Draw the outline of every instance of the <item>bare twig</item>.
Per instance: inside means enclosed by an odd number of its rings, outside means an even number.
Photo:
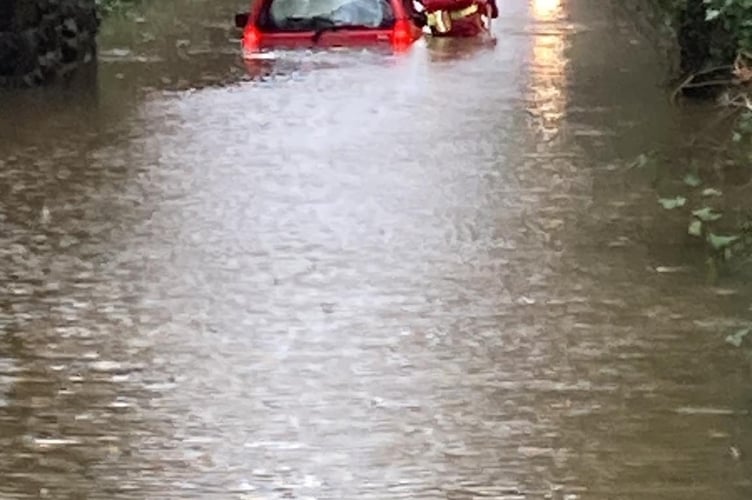
[[[713,73],[720,71],[729,71],[733,70],[733,65],[727,65],[724,65],[712,67],[704,70],[699,71],[693,75],[695,76],[695,77]]]
[[[696,88],[716,86],[727,86],[736,82],[733,80],[712,80],[710,81],[694,83],[685,84],[682,89]]]
[[[723,70],[730,70],[734,69],[734,66],[728,65],[723,65],[710,68],[696,72],[691,74],[677,86],[671,95],[670,102],[675,105],[678,95],[686,89],[713,86],[724,86],[736,83],[734,80],[714,80],[706,82],[691,83],[699,76],[710,74]]]
[[[736,116],[740,112],[740,108],[737,106],[731,106],[724,102],[723,106],[725,110],[712,120],[705,125],[702,129],[689,140],[688,144],[695,147],[702,140],[708,141],[710,135],[711,137],[710,131],[720,126],[725,121]],[[722,148],[711,148],[717,151],[724,149]]]
[[[752,111],[752,101],[746,96],[745,95],[744,101],[740,103],[738,102],[731,102],[728,106],[745,109],[751,111]]]
[[[670,101],[672,105],[675,105],[678,96],[683,90],[688,85],[693,81],[695,77],[695,73],[692,73],[680,84],[675,88],[670,97]]]

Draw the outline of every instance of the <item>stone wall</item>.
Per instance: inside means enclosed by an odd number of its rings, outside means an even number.
[[[96,0],[0,0],[0,87],[30,86],[43,84],[70,73],[80,65],[92,61],[96,54],[96,35],[100,24],[96,9]]]

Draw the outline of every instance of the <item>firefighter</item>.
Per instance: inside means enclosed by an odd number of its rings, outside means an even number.
[[[483,20],[483,16],[492,19],[498,17],[498,9],[495,0],[415,0],[420,3],[424,11],[422,22],[429,27],[433,36],[442,37],[475,37],[487,32],[487,28]]]

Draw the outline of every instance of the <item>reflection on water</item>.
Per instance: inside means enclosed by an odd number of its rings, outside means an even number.
[[[536,68],[531,73],[531,80],[532,101],[529,109],[543,141],[549,141],[559,134],[567,103],[567,58],[565,52],[568,44],[566,28],[563,23],[565,14],[560,0],[532,0],[532,12],[538,28],[533,39],[531,64]]]
[[[541,21],[549,21],[557,18],[562,13],[562,0],[532,0],[532,8],[535,18]]]
[[[231,24],[234,6],[206,0],[147,2],[137,27],[112,20],[103,33],[103,58],[93,94],[48,91],[0,100],[0,451],[0,499],[434,499],[750,499],[749,375],[720,334],[741,325],[749,305],[744,295],[713,294],[674,250],[672,265],[685,273],[657,273],[645,225],[683,232],[686,222],[655,217],[655,193],[645,179],[608,169],[563,131],[574,125],[599,132],[608,127],[590,86],[601,79],[600,65],[588,66],[594,52],[607,61],[609,45],[630,65],[647,56],[614,39],[602,0],[571,0],[565,4],[510,0],[496,23],[496,46],[426,42],[404,59],[362,54],[288,54],[265,77],[246,82]],[[592,13],[594,33],[579,39],[563,20],[578,8]],[[619,121],[631,111],[613,106],[607,120]],[[675,109],[655,107],[655,119],[667,121]],[[631,105],[616,85],[610,97]],[[662,100],[656,89],[647,89],[644,99]],[[524,126],[532,112],[537,129]]]

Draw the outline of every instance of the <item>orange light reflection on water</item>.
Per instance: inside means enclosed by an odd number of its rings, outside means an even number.
[[[536,26],[533,38],[530,96],[531,101],[529,111],[536,118],[537,126],[546,140],[550,140],[558,135],[561,122],[564,117],[567,103],[566,88],[566,71],[568,62],[566,58],[566,33],[564,27],[557,28],[554,23],[563,18],[562,14],[563,8],[561,0],[531,0],[533,20]],[[541,23],[553,23],[553,26],[541,27]]]
[[[533,8],[536,19],[541,20],[555,17],[561,9],[561,0],[533,0]]]

